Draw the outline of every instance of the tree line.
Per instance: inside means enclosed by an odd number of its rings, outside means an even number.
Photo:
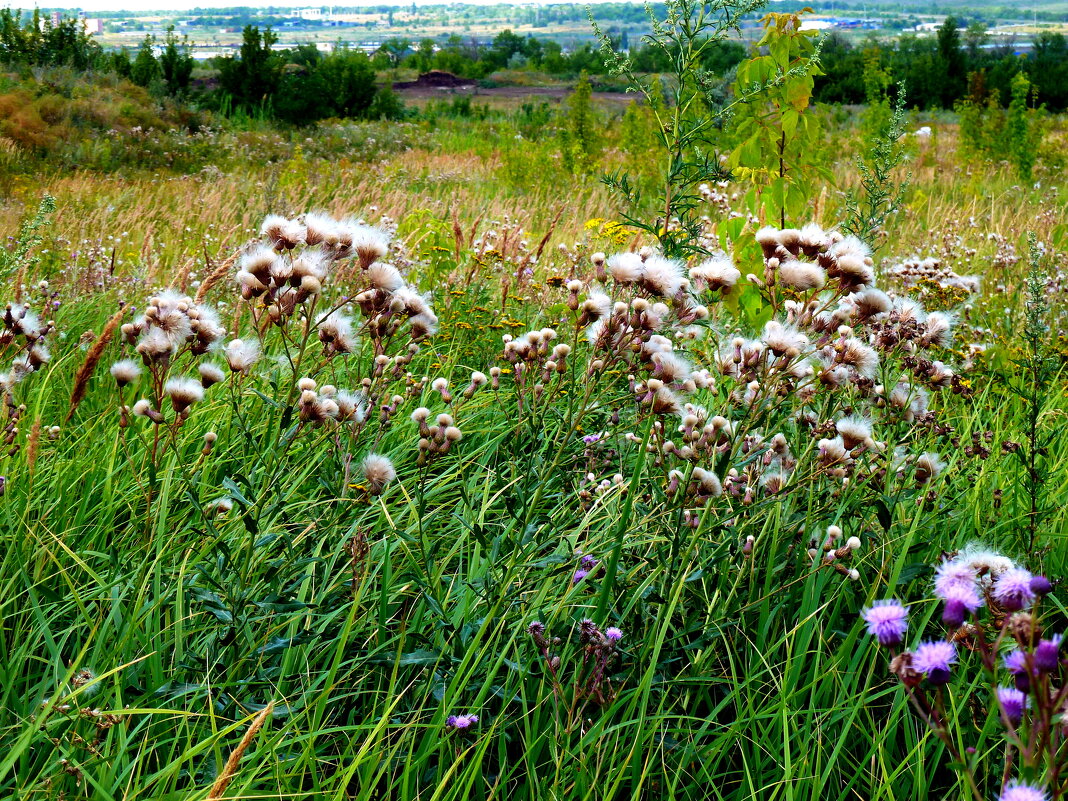
[[[982,25],[973,24],[962,30],[957,19],[951,16],[946,19],[933,38],[906,34],[892,42],[867,41],[854,46],[841,36],[831,35],[825,40],[820,57],[822,75],[816,78],[815,98],[826,103],[864,103],[869,98],[864,77],[874,66],[884,72],[892,85],[904,84],[907,103],[910,107],[951,109],[963,102],[986,103],[990,97],[1005,108],[1011,102],[1014,79],[1022,73],[1029,81],[1033,94],[1032,100],[1052,111],[1062,111],[1068,108],[1068,39],[1061,33],[1041,32],[1034,37],[1031,50],[1017,55],[1015,44],[991,42]]]
[[[300,124],[331,117],[378,118],[399,116],[403,109],[391,90],[378,84],[375,73],[403,68],[447,71],[466,78],[481,79],[505,69],[541,71],[555,76],[602,75],[606,72],[601,53],[588,43],[565,53],[559,42],[503,31],[488,43],[467,42],[454,35],[440,45],[434,40],[389,39],[371,56],[342,46],[325,55],[312,44],[276,51],[277,35],[269,28],[246,25],[238,53],[213,59],[215,76],[194,82],[190,43],[169,28],[161,41],[148,35],[133,54],[123,49],[106,50],[73,18],[53,23],[51,18],[0,8],[0,62],[9,66],[69,66],[75,69],[110,71],[163,95],[196,98],[198,104],[228,113],[238,111]],[[961,30],[956,19],[950,16],[932,38],[907,35],[891,41],[869,40],[856,44],[832,33],[823,43],[813,99],[828,103],[870,103],[872,72],[880,75],[891,95],[903,84],[910,108],[954,108],[963,102],[1008,106],[1017,74],[1028,78],[1031,102],[1056,112],[1068,108],[1068,41],[1061,33],[1038,33],[1028,54],[1017,55],[1011,46],[988,43],[981,25]],[[629,54],[635,72],[669,72],[673,54],[644,42],[630,43],[625,32],[611,36],[611,47]],[[702,69],[731,81],[732,71],[748,54],[741,42],[724,41],[704,50]]]

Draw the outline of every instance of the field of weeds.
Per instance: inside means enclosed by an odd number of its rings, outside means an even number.
[[[4,295],[0,480],[0,796],[21,799],[625,799],[1053,799],[1065,796],[1067,674],[1060,646],[1068,526],[1065,277],[1068,232],[1065,121],[1046,116],[1026,178],[1016,150],[983,155],[957,116],[806,107],[800,122],[784,123],[805,78],[792,67],[720,126],[686,113],[686,81],[656,110],[566,100],[564,111],[434,102],[408,122],[327,123],[302,132],[228,128],[199,133],[196,162],[73,166],[62,158],[29,171],[15,150],[3,164]],[[697,130],[722,152],[697,181],[695,147],[663,148]],[[787,23],[778,33],[799,64],[807,52]]]

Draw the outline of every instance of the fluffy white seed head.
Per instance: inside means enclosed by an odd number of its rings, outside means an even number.
[[[141,374],[141,367],[134,361],[130,359],[124,359],[113,364],[110,369],[110,373],[120,387],[136,382]]]
[[[201,383],[204,388],[209,387],[224,380],[225,376],[224,371],[216,364],[209,362],[205,362],[198,365],[198,372],[200,376]]]
[[[376,495],[381,493],[387,484],[396,479],[396,471],[391,461],[386,457],[380,454],[370,453],[362,461],[361,468],[370,493]]]
[[[183,412],[195,403],[200,402],[204,397],[204,388],[199,381],[184,377],[174,377],[167,380],[164,386],[164,391],[168,396],[175,411],[179,413]]]

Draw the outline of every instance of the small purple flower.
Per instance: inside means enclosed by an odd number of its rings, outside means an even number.
[[[1020,568],[1011,568],[1000,575],[994,584],[993,596],[1003,608],[1009,611],[1018,611],[1025,608],[1033,601],[1035,594],[1031,587],[1032,575],[1027,571]]]
[[[583,442],[588,445],[593,444],[597,442],[601,439],[603,435],[599,433],[582,436]]]
[[[618,627],[610,627],[605,630],[605,636],[608,641],[615,643],[622,639],[623,633]]]
[[[578,584],[588,576],[589,571],[584,569],[579,569],[574,572],[572,582],[574,584]]]
[[[1045,576],[1037,575],[1032,577],[1030,584],[1030,588],[1034,592],[1036,596],[1042,596],[1052,592],[1052,584]]]
[[[954,562],[946,562],[937,567],[934,585],[934,591],[936,596],[943,600],[948,600],[949,594],[962,589],[970,589],[974,591],[976,580],[976,572],[970,565]]]
[[[948,683],[951,676],[951,665],[956,662],[955,644],[945,641],[923,642],[917,647],[912,656],[912,668],[920,673],[926,674],[929,681],[933,684],[939,685]]]
[[[961,626],[968,614],[973,613],[981,606],[983,602],[974,585],[953,584],[946,587],[942,597],[945,602],[943,614],[943,621],[950,626]]]
[[[580,559],[581,567],[588,571],[593,569],[598,564],[598,560],[591,555],[586,554]]]
[[[1025,693],[1030,690],[1031,676],[1027,666],[1027,655],[1021,650],[1017,649],[1004,657],[1003,660],[1004,665],[1014,677],[1014,683],[1017,689]]]
[[[903,605],[895,599],[888,599],[874,602],[871,607],[863,608],[861,615],[867,626],[868,633],[876,638],[880,646],[889,647],[899,645],[907,628],[907,612]]]
[[[1027,704],[1027,698],[1025,694],[1016,688],[1003,686],[996,689],[996,696],[999,704],[1009,722],[1015,726],[1020,722]]]
[[[446,728],[460,730],[466,730],[479,721],[479,716],[471,714],[472,715],[450,715],[445,722]]]
[[[1027,673],[1026,658],[1026,654],[1021,650],[1017,649],[1006,655],[1003,659],[1004,666],[1013,674]]]
[[[1057,634],[1048,639],[1040,640],[1036,646],[1033,655],[1033,664],[1036,671],[1043,673],[1049,673],[1055,671],[1059,664],[1059,650],[1062,637]]]
[[[999,797],[999,801],[1046,801],[1048,797],[1045,791],[1041,788],[1034,785],[1028,784],[1013,780],[1006,785]]]

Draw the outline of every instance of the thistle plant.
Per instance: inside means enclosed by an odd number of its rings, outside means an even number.
[[[883,229],[887,219],[900,209],[909,184],[909,176],[896,183],[894,173],[904,162],[906,155],[902,142],[905,132],[905,86],[899,85],[896,100],[888,118],[873,134],[874,139],[867,155],[857,159],[857,168],[860,175],[860,188],[851,190],[846,194],[845,215],[841,230],[872,244],[875,249],[884,241],[886,233]]]
[[[917,716],[943,744],[974,801],[985,800],[984,786],[994,785],[1001,801],[1038,801],[1063,798],[1068,789],[1065,779],[1064,715],[1068,698],[1068,662],[1061,655],[1062,635],[1048,633],[1048,618],[1056,612],[1045,601],[1053,586],[1044,576],[1034,575],[997,552],[973,544],[936,566],[933,590],[940,603],[944,635],[919,641],[912,650],[902,650],[908,630],[909,611],[896,599],[878,601],[861,611],[868,631],[891,656],[890,670],[898,679]],[[995,750],[975,740],[976,732],[968,708],[977,704],[1000,730],[1004,755],[1000,768],[983,760],[973,742],[990,752]],[[970,688],[978,685],[986,697],[969,699]]]
[[[649,7],[651,33],[642,40],[667,56],[671,65],[669,88],[666,98],[653,78],[636,75],[628,57],[616,52],[608,35],[591,19],[602,57],[610,73],[626,78],[629,90],[641,95],[655,118],[655,136],[662,163],[662,186],[650,203],[622,169],[602,179],[620,197],[624,222],[658,242],[660,250],[666,258],[684,258],[703,251],[699,245],[701,184],[728,178],[731,173],[721,165],[716,149],[717,131],[741,104],[761,101],[772,89],[809,75],[817,62],[817,52],[796,61],[775,65],[741,86],[732,100],[724,105],[717,90],[717,78],[701,66],[704,53],[739,30],[742,19],[764,6],[764,0],[669,0],[665,4],[666,16],[662,22]]]
[[[577,651],[565,648],[562,638],[552,635],[541,621],[534,621],[527,626],[527,632],[541,658],[541,665],[549,681],[560,723],[567,732],[575,728],[585,729],[589,706],[605,707],[613,701],[616,694],[611,669],[619,658],[620,644],[624,636],[620,627],[606,627],[603,632],[592,619],[583,619],[577,626]]]
[[[1042,257],[1035,234],[1029,234],[1028,272],[1026,281],[1022,331],[1022,348],[1012,361],[1014,371],[1000,376],[1007,389],[1024,403],[1022,426],[1024,443],[1007,442],[1005,448],[1020,464],[1024,472],[1024,480],[1020,486],[1025,499],[1026,508],[1022,516],[1021,534],[1031,552],[1036,548],[1037,536],[1050,510],[1047,503],[1050,449],[1059,438],[1059,430],[1043,426],[1043,417],[1050,403],[1051,390],[1059,369],[1057,360],[1053,355],[1053,336],[1050,324],[1050,308],[1047,292],[1048,279],[1043,269]]]
[[[42,242],[41,230],[50,223],[50,215],[54,213],[56,206],[55,199],[46,193],[42,198],[35,212],[22,222],[19,233],[11,250],[0,248],[0,279],[6,279],[16,275],[19,281],[32,270],[39,260],[39,256],[34,253],[34,249]]]
[[[766,507],[803,494],[827,518],[826,535],[807,535],[808,568],[832,570],[853,581],[862,577],[854,562],[862,540],[834,524],[835,507],[855,509],[860,518],[849,522],[859,530],[885,497],[911,499],[922,509],[937,503],[939,478],[947,464],[938,451],[920,446],[949,432],[938,421],[933,400],[941,392],[966,393],[957,373],[943,361],[952,340],[953,316],[929,311],[905,295],[893,297],[877,288],[871,253],[860,240],[810,225],[802,229],[761,229],[755,234],[763,259],[744,280],[773,316],[758,331],[742,331],[724,302],[739,290],[743,272],[726,253],[689,261],[668,258],[652,248],[591,257],[588,278],[566,283],[569,328],[537,328],[517,337],[505,334],[500,364],[490,372],[493,391],[512,394],[517,411],[516,436],[546,432],[555,446],[553,469],[569,463],[582,471],[576,485],[579,503],[588,511],[617,501],[665,504],[676,526],[665,579],[670,584],[686,531],[710,535],[741,527]],[[659,479],[657,488],[630,484],[626,453],[642,453]],[[581,435],[582,457],[567,456],[566,441],[574,441],[588,424],[598,433]],[[611,557],[602,579],[603,597],[609,597],[615,573]],[[606,397],[614,411],[604,416]]]

